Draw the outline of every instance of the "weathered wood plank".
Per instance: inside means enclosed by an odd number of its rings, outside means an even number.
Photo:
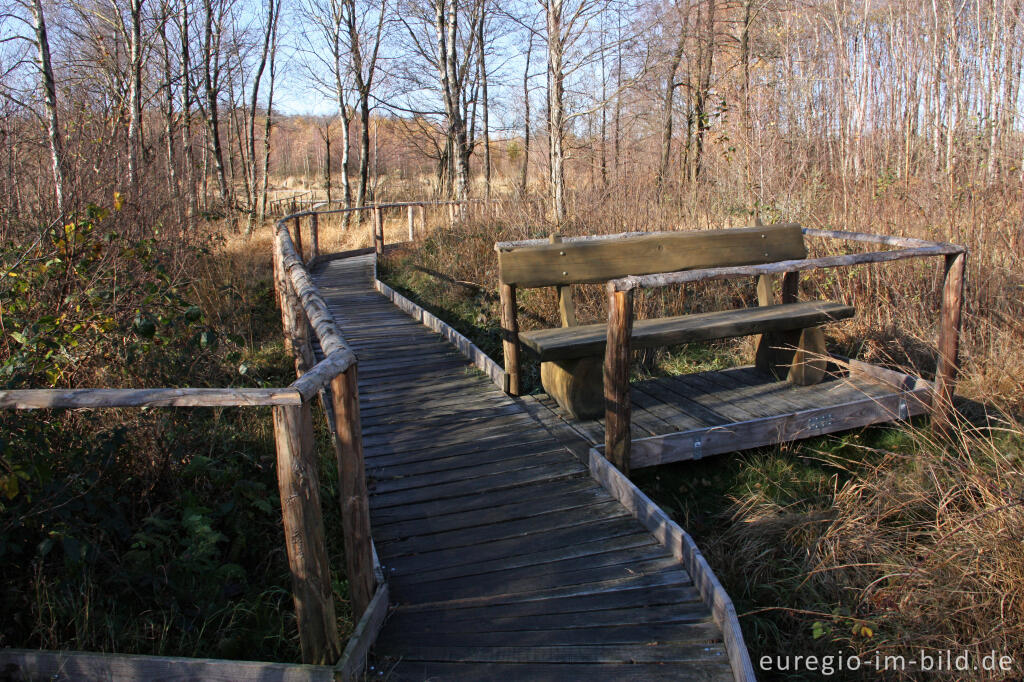
[[[635,321],[630,339],[632,348],[658,347],[714,340],[766,332],[805,328],[852,317],[856,313],[852,307],[825,301],[812,301],[763,307],[755,307]],[[568,328],[540,329],[519,334],[520,341],[543,361],[600,355],[604,351],[607,333],[607,325],[599,323]]]
[[[733,266],[803,258],[807,255],[799,225],[780,225],[767,227],[651,234],[635,238],[615,240],[571,241],[498,251],[499,278],[502,283],[526,288],[567,284],[603,282],[628,275],[669,272],[721,265]]]
[[[599,481],[661,542],[686,566],[716,622],[722,630],[723,640],[736,682],[754,682],[756,678],[732,602],[690,536],[673,521],[620,471],[594,449],[591,454],[590,470],[595,479]]]
[[[406,660],[421,660],[483,663],[487,664],[520,662],[531,663],[537,662],[570,664],[589,663],[618,663],[624,661],[644,663],[698,664],[708,661],[717,663],[727,660],[726,654],[721,644],[684,644],[664,643],[660,646],[637,645],[579,646],[527,647],[470,647],[436,647],[410,645],[401,648],[401,653],[383,646],[381,653],[387,655],[392,652]]]
[[[58,682],[84,680],[175,682],[193,681],[232,682],[239,680],[257,680],[268,682],[334,682],[334,669],[329,666],[175,657],[114,654],[68,651],[48,651],[17,649],[0,649],[0,669],[7,680],[50,680]]]
[[[303,395],[293,387],[268,389],[214,388],[104,389],[31,389],[0,391],[0,409],[68,409],[134,407],[208,407],[298,405],[303,402]]]
[[[387,616],[389,603],[389,588],[385,582],[378,586],[375,594],[356,626],[340,659],[334,668],[335,676],[344,682],[354,682],[363,678],[369,652],[376,642]]]

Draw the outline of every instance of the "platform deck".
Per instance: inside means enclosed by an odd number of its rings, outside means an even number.
[[[357,354],[365,461],[369,480],[372,534],[389,583],[393,607],[374,648],[374,668],[388,679],[617,680],[627,679],[734,680],[722,632],[683,564],[590,474],[576,440],[574,453],[527,411],[528,402],[510,399],[441,337],[408,317],[372,288],[372,255],[320,263],[313,274],[343,334]]]

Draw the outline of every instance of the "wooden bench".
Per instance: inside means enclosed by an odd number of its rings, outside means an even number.
[[[754,265],[804,259],[808,255],[799,224],[708,231],[631,234],[563,241],[555,235],[548,241],[497,244],[502,307],[503,344],[508,382],[507,393],[520,394],[520,346],[524,346],[541,360],[541,381],[546,392],[573,417],[584,419],[600,416],[605,410],[603,361],[609,331],[606,323],[578,325],[570,287],[575,284],[605,282],[618,278],[703,268]],[[757,366],[800,385],[817,383],[823,378],[826,361],[825,339],[819,325],[851,317],[855,311],[850,306],[824,301],[797,302],[797,272],[787,272],[783,282],[781,304],[775,301],[773,276],[761,276],[758,281],[758,307],[635,321],[628,335],[630,348],[656,347],[760,334],[755,361]],[[516,288],[557,287],[562,327],[518,333]]]

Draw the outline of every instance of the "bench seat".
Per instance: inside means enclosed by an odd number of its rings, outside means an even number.
[[[631,348],[655,347],[713,340],[754,334],[804,329],[855,316],[854,308],[843,304],[826,301],[811,301],[763,306],[635,321],[630,339]],[[520,332],[519,338],[523,345],[537,355],[541,361],[562,360],[603,355],[606,343],[607,324],[600,323],[578,326]]]

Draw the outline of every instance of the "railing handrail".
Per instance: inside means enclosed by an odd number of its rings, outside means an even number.
[[[0,409],[93,409],[143,407],[251,407],[283,405],[297,405],[313,397],[335,377],[356,362],[356,358],[335,325],[324,300],[312,286],[312,280],[287,227],[288,222],[310,216],[415,206],[438,206],[482,202],[478,199],[461,200],[431,200],[416,202],[398,202],[318,211],[314,209],[290,214],[275,221],[275,247],[283,250],[290,278],[312,322],[326,357],[289,386],[261,388],[211,387],[104,388],[92,387],[68,389],[20,389],[0,390]]]

